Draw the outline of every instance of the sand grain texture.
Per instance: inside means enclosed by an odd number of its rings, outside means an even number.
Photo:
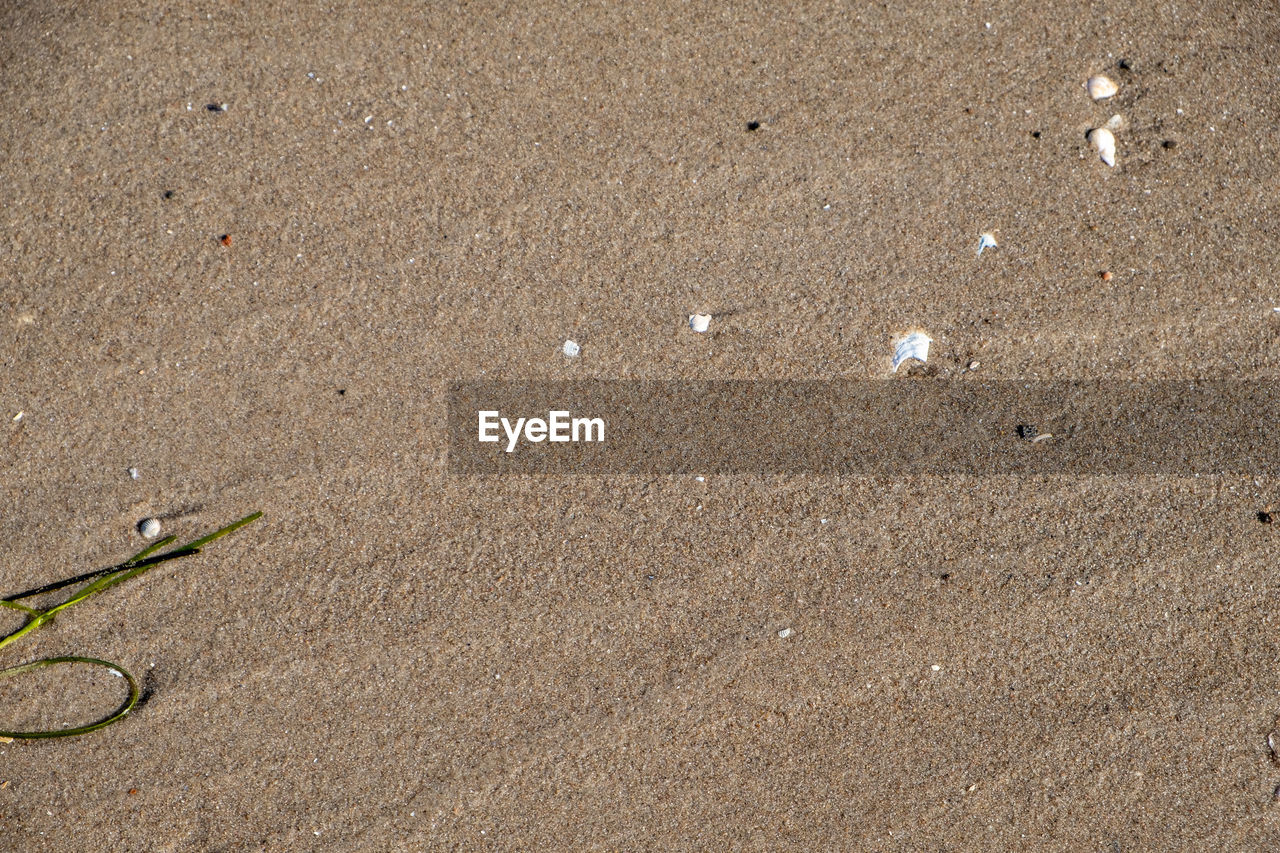
[[[1277,21],[1270,11],[1233,3],[1009,4],[991,10],[934,2],[882,6],[661,4],[158,4],[112,3],[13,2],[0,9],[0,217],[1,590],[6,594],[116,561],[142,546],[134,525],[151,515],[178,537],[208,531],[259,508],[267,517],[191,561],[155,572],[71,613],[0,663],[48,654],[93,653],[145,674],[150,700],[123,724],[78,740],[0,745],[3,847],[57,850],[780,849],[973,850],[1254,850],[1280,847],[1279,773],[1265,741],[1278,714],[1276,532],[1255,514],[1279,498],[1274,477],[1225,479],[741,478],[466,479],[445,473],[443,393],[450,380],[485,378],[866,378],[886,375],[891,336],[917,323],[934,338],[928,370],[952,378],[975,360],[988,377],[1274,377],[1280,354],[1276,301]],[[1117,168],[1102,166],[1084,136],[1116,112],[1126,116]],[[1103,72],[1121,84],[1118,96],[1094,105],[1080,84]],[[711,335],[689,334],[688,315],[715,314]],[[1001,243],[975,260],[977,235],[994,229]]]

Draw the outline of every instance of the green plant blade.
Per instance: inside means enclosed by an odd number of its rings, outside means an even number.
[[[15,739],[42,739],[68,737],[84,734],[103,728],[116,722],[125,717],[137,703],[140,697],[140,689],[134,677],[125,669],[114,663],[99,659],[75,656],[63,656],[38,660],[0,670],[0,678],[5,678],[45,667],[73,663],[89,664],[105,667],[125,678],[129,689],[129,695],[118,709],[106,717],[91,724],[59,730],[17,731],[0,730],[0,737]]]
[[[153,543],[123,563],[54,583],[0,600],[0,606],[21,611],[28,617],[28,622],[12,633],[0,639],[0,649],[12,643],[49,621],[58,613],[114,586],[136,577],[165,562],[197,554],[203,546],[262,517],[263,512],[256,512],[205,536],[162,554],[155,553],[175,541],[176,537],[170,536]],[[129,697],[114,713],[92,724],[61,730],[24,732],[0,731],[0,738],[31,739],[66,737],[84,734],[103,728],[122,719],[137,704],[140,692],[136,681],[128,671],[116,664],[95,658],[72,656],[63,656],[42,659],[0,670],[0,678],[14,676],[42,667],[71,663],[83,663],[105,667],[125,678],[129,686]],[[90,580],[62,603],[42,611],[16,602],[20,599],[56,590]]]

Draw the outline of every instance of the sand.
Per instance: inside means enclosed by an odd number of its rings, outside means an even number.
[[[118,725],[80,738],[0,745],[0,846],[16,850],[839,849],[862,850],[1256,850],[1280,847],[1279,769],[1266,742],[1280,712],[1275,527],[1256,515],[1279,499],[1276,477],[709,476],[467,477],[446,470],[444,398],[451,381],[487,379],[886,379],[893,335],[920,326],[933,338],[928,365],[894,376],[954,378],[976,360],[985,378],[1272,378],[1280,354],[1276,290],[1278,24],[1272,11],[1233,3],[1017,4],[569,4],[27,3],[1,7],[0,430],[0,592],[5,595],[116,562],[141,548],[139,519],[189,538],[261,509],[263,521],[71,611],[0,658],[85,654],[117,661],[144,679],[148,701]],[[115,700],[97,673],[65,673],[0,689],[4,721],[59,725],[92,718]],[[1099,163],[1085,132],[1122,114],[1116,168]],[[1094,104],[1082,83],[1102,72],[1121,85],[1115,98]],[[689,332],[692,313],[716,316],[708,335]],[[1000,245],[976,257],[979,234],[992,231]]]

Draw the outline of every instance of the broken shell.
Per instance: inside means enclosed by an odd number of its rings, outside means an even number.
[[[566,357],[573,358],[579,355],[580,351],[580,347],[578,343],[572,340],[566,340],[562,349],[563,353]]]
[[[928,353],[931,340],[924,332],[917,331],[911,333],[896,344],[892,366],[894,373],[898,370],[901,363],[910,359],[916,359],[923,363],[927,361]]]
[[[998,247],[998,243],[993,233],[987,232],[981,234],[977,254],[980,256],[985,249]]]
[[[144,538],[153,539],[159,535],[161,530],[161,525],[158,519],[153,517],[142,520],[138,525],[138,530]]]
[[[704,333],[708,331],[712,316],[705,314],[696,314],[689,317],[689,324],[691,329],[695,332],[700,333]]]
[[[1108,128],[1095,128],[1089,132],[1088,137],[1098,151],[1101,160],[1110,167],[1114,167],[1116,159],[1116,141],[1113,133]]]
[[[1096,101],[1102,100],[1114,96],[1118,91],[1118,85],[1105,76],[1092,76],[1086,83],[1087,90],[1091,98]]]

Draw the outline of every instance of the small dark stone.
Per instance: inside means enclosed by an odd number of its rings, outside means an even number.
[[[219,104],[211,103],[206,105],[206,110],[213,112],[223,112],[223,107]]]
[[[1025,440],[1030,440],[1036,438],[1039,434],[1039,430],[1033,425],[1021,424],[1017,426],[1016,430],[1019,437]]]
[[[1174,140],[1165,140],[1162,142],[1162,146],[1164,149],[1171,150],[1177,146],[1177,142]]]
[[[1132,70],[1133,66],[1132,61],[1126,58],[1121,58],[1118,62],[1118,68],[1125,70]]]
[[[163,196],[166,200],[174,198],[174,191],[170,190],[165,190]]]
[[[751,121],[747,123],[746,127],[748,131],[756,131],[761,127],[761,123],[758,121]]]
[[[1041,131],[1034,131],[1030,134],[1035,138],[1040,139],[1042,134]]]
[[[343,389],[338,389],[337,393],[341,396],[344,396],[346,392],[346,388],[341,388]]]
[[[948,581],[950,577],[950,573],[944,572],[939,576],[942,581]]]
[[[1258,512],[1256,517],[1260,523],[1269,524],[1273,522],[1273,516],[1270,512],[1263,510]]]

